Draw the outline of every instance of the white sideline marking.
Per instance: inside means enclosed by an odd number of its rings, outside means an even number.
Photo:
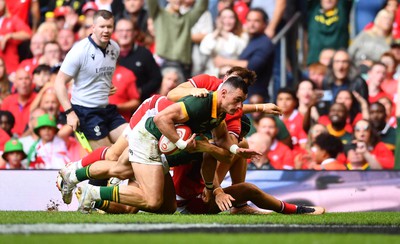
[[[68,233],[99,233],[144,232],[204,232],[208,233],[227,232],[260,232],[264,233],[279,232],[324,232],[347,233],[384,233],[399,234],[400,230],[399,226],[355,225],[304,225],[292,224],[288,225],[280,224],[260,224],[252,225],[214,224],[102,224],[97,224],[10,224],[0,225],[0,234],[34,234],[57,233],[61,234]]]

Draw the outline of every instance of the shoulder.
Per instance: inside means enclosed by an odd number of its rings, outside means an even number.
[[[117,44],[118,43],[113,40],[110,40],[110,43],[112,47],[118,50],[120,49],[119,45]]]

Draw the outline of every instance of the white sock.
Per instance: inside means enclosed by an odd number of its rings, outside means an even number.
[[[79,179],[78,181],[76,174],[76,171],[73,171],[69,176],[69,181],[76,184],[79,183]]]
[[[91,191],[93,199],[94,200],[96,201],[101,200],[100,193],[100,186],[93,186]]]
[[[83,168],[82,163],[82,159],[80,159],[80,160],[75,162],[76,168],[77,169],[79,169]]]

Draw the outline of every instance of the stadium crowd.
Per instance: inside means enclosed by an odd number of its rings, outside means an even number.
[[[246,103],[254,105],[255,110],[248,114],[251,124],[247,136],[249,147],[262,153],[261,157],[247,160],[247,169],[278,170],[309,169],[320,170],[363,170],[400,169],[400,155],[396,146],[396,131],[400,108],[395,104],[399,96],[398,83],[400,75],[400,6],[397,0],[356,1],[348,0],[174,0],[101,0],[50,1],[32,0],[22,1],[0,0],[0,155],[0,169],[60,169],[70,162],[77,161],[87,155],[88,151],[79,143],[67,121],[68,108],[62,105],[55,84],[61,65],[74,45],[93,33],[93,15],[99,10],[109,10],[115,17],[112,38],[119,46],[119,57],[113,74],[109,100],[128,123],[132,115],[143,101],[155,94],[167,96],[169,92],[192,77],[205,74],[221,78],[233,67],[243,67],[255,72],[257,79],[249,88]],[[288,86],[280,86],[280,43],[275,44],[272,40],[297,10],[302,13],[300,28],[305,32],[303,55],[288,53],[286,71]],[[264,113],[266,102],[274,102],[283,112],[279,117]],[[291,66],[293,57],[302,56],[305,62],[298,71]],[[68,82],[66,88],[70,98],[73,82]],[[291,29],[289,34],[295,36],[299,29]],[[92,144],[93,149],[108,145]],[[175,26],[177,17],[182,25]],[[298,74],[299,80],[294,80],[294,73]]]

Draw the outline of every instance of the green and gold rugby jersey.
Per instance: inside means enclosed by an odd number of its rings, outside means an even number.
[[[182,111],[186,114],[189,119],[184,124],[190,127],[193,133],[206,133],[219,126],[225,118],[226,113],[217,114],[217,92],[211,92],[206,96],[208,97],[200,98],[192,96],[187,96],[179,100],[178,103],[180,104]],[[146,120],[145,127],[148,131],[158,139],[161,137],[161,133],[157,127],[154,122],[153,117],[151,117]]]

